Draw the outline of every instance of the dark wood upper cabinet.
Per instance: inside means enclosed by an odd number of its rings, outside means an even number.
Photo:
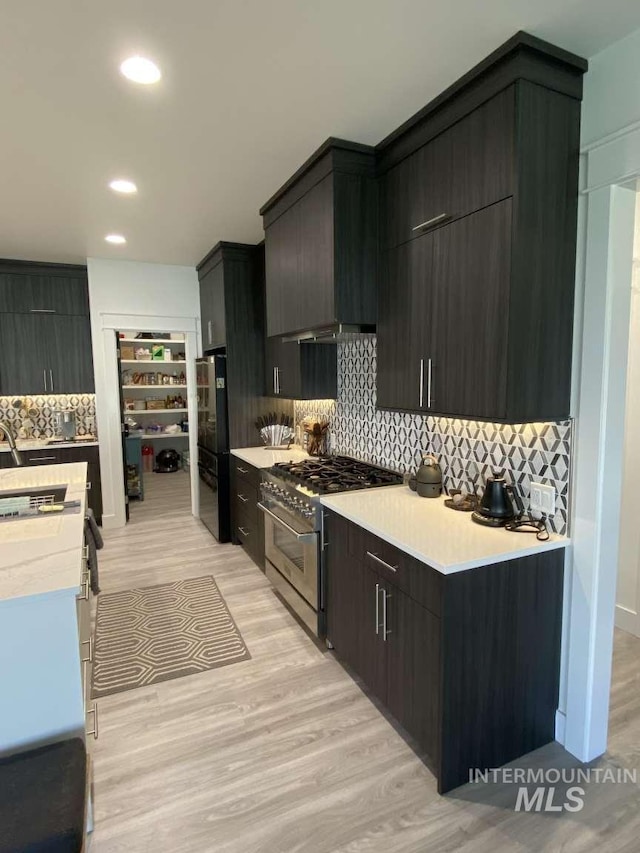
[[[334,399],[337,395],[337,346],[333,344],[306,344],[295,342],[285,342],[279,337],[267,339],[265,360],[266,364],[265,382],[266,396],[294,399]]]
[[[513,190],[515,85],[504,91],[441,134],[387,172],[381,182],[381,248],[388,248],[419,237],[427,228],[457,219],[512,194]]]
[[[88,284],[86,267],[82,266],[55,264],[45,264],[8,260],[0,260],[0,313],[38,313],[89,316]]]
[[[378,357],[378,407],[508,422],[556,420],[569,417],[577,215],[580,106],[585,61],[525,34],[518,34],[379,146],[377,150],[380,173],[381,274],[379,288]]]
[[[375,178],[375,157],[373,148],[330,138],[261,209],[265,230],[267,333],[269,337],[286,335],[341,324],[366,326],[376,324],[377,224],[377,186]]]
[[[94,393],[94,381],[86,267],[42,264],[9,260],[0,262],[0,338],[3,343],[3,355],[0,365],[0,395],[16,395]]]

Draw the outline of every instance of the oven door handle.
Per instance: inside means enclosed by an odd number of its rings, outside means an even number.
[[[262,503],[258,501],[257,505],[260,510],[267,515],[276,523],[282,527],[299,541],[308,542],[314,541],[317,535],[315,532],[303,533],[299,533],[293,528],[281,519],[267,507]]]

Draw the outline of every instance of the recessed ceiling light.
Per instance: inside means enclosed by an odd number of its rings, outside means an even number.
[[[146,85],[156,83],[161,77],[161,72],[157,65],[149,59],[137,55],[124,60],[120,66],[121,73],[128,79],[134,82]]]
[[[109,242],[109,243],[118,245],[126,243],[126,239],[123,235],[117,234],[110,234],[105,237],[105,241]]]
[[[129,180],[123,179],[116,179],[109,182],[109,187],[116,192],[124,194],[132,194],[137,192],[137,187],[135,183]]]

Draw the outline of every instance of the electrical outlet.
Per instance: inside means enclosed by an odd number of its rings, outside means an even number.
[[[555,507],[556,493],[554,487],[550,485],[536,482],[531,482],[530,491],[530,510],[533,512],[539,512],[547,516],[553,516],[555,513]]]

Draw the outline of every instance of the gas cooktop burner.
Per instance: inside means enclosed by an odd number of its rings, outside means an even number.
[[[331,493],[390,485],[397,485],[403,483],[401,474],[343,456],[329,456],[300,462],[278,463],[272,467],[271,473],[286,480],[301,484],[320,494]]]

